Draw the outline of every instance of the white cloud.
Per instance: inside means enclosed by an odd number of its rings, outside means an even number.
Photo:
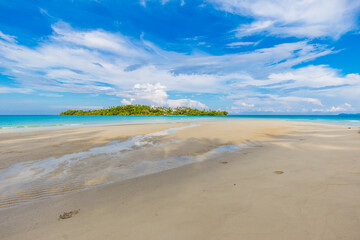
[[[237,35],[238,37],[242,37],[251,35],[265,31],[275,23],[272,21],[266,20],[268,21],[256,21],[249,24],[244,24],[240,26],[237,30]]]
[[[175,100],[169,99],[167,102],[167,104],[171,107],[177,107],[184,106],[194,108],[201,108],[199,109],[209,108],[206,105],[198,101],[193,100],[189,99],[179,99]]]
[[[337,106],[333,106],[329,108],[325,109],[312,109],[312,112],[332,113],[339,112],[347,112],[351,110],[352,110],[352,108],[350,104],[346,103],[345,104]]]
[[[106,94],[121,97],[123,104],[134,102],[159,105],[176,104],[180,101],[183,105],[202,107],[201,103],[194,103],[195,99],[171,99],[168,94],[175,91],[185,94],[219,94],[226,95],[228,99],[254,105],[253,110],[268,110],[273,109],[286,111],[303,109],[305,104],[307,109],[312,109],[312,105],[337,106],[335,101],[348,102],[355,109],[359,109],[360,78],[359,74],[348,74],[344,76],[337,70],[324,65],[310,66],[294,69],[294,66],[334,52],[325,45],[313,44],[306,41],[279,44],[272,47],[259,49],[249,52],[214,56],[201,52],[195,52],[191,55],[166,51],[143,39],[130,39],[120,34],[107,32],[103,30],[77,30],[63,23],[53,25],[54,33],[35,47],[30,48],[13,41],[0,39],[0,65],[2,73],[12,77],[24,90],[15,90],[26,92],[39,90],[60,94],[64,92]],[[231,96],[243,96],[240,100]],[[10,89],[0,89],[1,93]],[[7,34],[5,38],[12,39]],[[258,94],[265,91],[268,94]]]
[[[201,102],[190,99],[168,99],[168,95],[166,91],[166,87],[161,85],[160,83],[153,84],[135,84],[133,90],[117,94],[120,96],[130,97],[130,99],[123,99],[121,102],[126,105],[134,103],[145,104],[149,104],[150,103],[157,106],[163,106],[167,105],[171,107],[177,107],[184,106],[196,108],[207,108],[207,106]]]
[[[235,42],[227,44],[227,47],[232,48],[238,48],[243,46],[256,45],[260,42]]]
[[[122,104],[127,105],[131,105],[135,99],[133,98],[132,98],[128,100],[127,99],[123,99],[121,102]]]
[[[89,93],[99,93],[117,95],[119,90],[126,91],[131,90],[135,83],[144,84],[155,84],[159,82],[168,89],[186,92],[207,92],[214,93],[226,91],[226,82],[241,78],[247,74],[266,74],[288,68],[330,53],[333,51],[321,45],[310,44],[305,41],[282,44],[248,53],[231,54],[220,56],[211,56],[204,53],[195,53],[191,55],[164,51],[148,41],[130,39],[119,34],[109,33],[102,30],[81,31],[73,29],[65,23],[58,23],[53,26],[54,34],[34,48],[30,48],[13,42],[0,41],[0,64],[6,74],[14,77],[17,81],[30,88],[44,91]]]
[[[269,111],[278,112],[302,112],[305,106],[310,108],[315,105],[319,106],[323,106],[322,102],[318,99],[314,98],[301,97],[289,96],[283,96],[267,94],[259,94],[251,93],[254,95],[233,96],[229,96],[230,99],[234,100],[234,104],[231,109],[234,113],[243,112],[241,111],[250,112],[271,112]],[[244,101],[251,101],[251,103],[247,103]]]
[[[289,85],[292,87],[299,87],[306,86],[314,88],[324,87],[329,86],[337,86],[345,84],[353,84],[360,80],[359,76],[351,74],[344,77],[339,76],[337,71],[324,65],[320,65],[316,66],[312,65],[305,67],[285,72],[276,74],[270,74],[269,79],[273,82],[279,82],[291,80],[296,82]]]
[[[74,105],[76,106],[69,105],[67,106],[56,106],[56,108],[63,109],[79,110],[99,110],[104,108],[105,107],[99,106],[80,106]]]
[[[18,88],[4,87],[0,86],[0,94],[3,93],[21,93],[25,94],[33,92],[33,90],[32,89],[22,88]]]
[[[251,108],[255,106],[254,104],[248,104],[244,102],[243,103],[242,101],[241,106],[246,107],[250,107]],[[236,103],[235,102],[235,104],[236,104]]]
[[[108,33],[108,32],[101,30],[79,31],[74,31],[71,26],[66,23],[62,22],[58,22],[52,26],[54,33],[52,39],[58,42],[62,42],[66,44],[72,44],[72,46],[79,46],[97,50],[102,51],[113,53],[115,52],[122,55],[124,57],[137,57],[146,53],[143,49],[137,46],[134,42],[127,38],[119,34]]]
[[[347,32],[356,29],[357,15],[360,5],[359,0],[302,0],[298,1],[290,0],[207,0],[221,10],[249,17],[255,20],[249,24],[244,24],[239,27],[238,32],[239,37],[260,33],[267,33],[275,35],[284,36],[311,37],[309,38],[322,37],[330,37],[337,38]]]
[[[39,96],[52,97],[63,97],[63,95],[54,93],[40,93]]]
[[[251,77],[243,81],[238,82],[233,85],[233,87],[239,87],[254,86],[270,90],[280,90],[284,91],[317,92],[316,95],[320,92],[327,92],[336,91],[338,93],[348,88],[360,90],[360,74],[348,74],[344,76],[337,70],[324,65],[310,65],[308,66],[296,69],[290,69],[277,73],[272,73],[267,76],[267,78],[261,79],[255,79]],[[351,94],[347,97],[357,97],[357,95]]]
[[[165,90],[167,88],[159,83],[154,84],[154,85],[148,83],[146,84],[135,84],[135,85],[132,92],[131,93],[134,99],[139,100],[144,100],[147,102],[151,102],[158,105],[162,105],[166,104],[166,101],[168,96]]]
[[[325,65],[311,66],[295,69],[291,69],[282,72],[270,74],[266,77],[257,79],[252,77],[245,78],[241,81],[232,83],[232,88],[237,90],[233,94],[228,96],[228,99],[235,101],[234,104],[238,104],[243,102],[250,101],[258,107],[252,109],[255,111],[263,111],[265,107],[273,107],[284,112],[299,112],[305,109],[310,109],[309,111],[327,112],[344,111],[359,111],[359,106],[360,78],[360,74],[351,74],[343,75],[339,70],[333,69]],[[337,106],[337,102],[345,102],[344,105]],[[259,92],[269,92],[272,94],[262,94]],[[324,108],[314,108],[314,105],[320,106]]]
[[[279,100],[283,102],[305,102],[310,103],[316,105],[323,106],[323,105],[319,99],[312,98],[296,97],[292,96],[290,97],[271,97],[275,100]]]
[[[4,34],[4,33],[0,31],[0,39],[2,39],[8,42],[15,43],[16,43],[16,37]]]

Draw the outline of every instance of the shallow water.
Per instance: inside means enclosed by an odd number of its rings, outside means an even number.
[[[163,142],[158,140],[162,137],[183,129],[197,126],[197,124],[191,124],[186,126],[167,130],[149,134],[136,136],[122,142],[113,142],[104,146],[93,148],[88,151],[70,154],[57,158],[50,158],[33,161],[19,163],[0,171],[0,208],[10,207],[25,203],[58,195],[73,191],[87,189],[92,187],[137,177],[150,174],[217,157],[226,152],[233,152],[256,144],[251,142],[243,145],[231,145],[219,146],[202,153],[194,155],[188,155],[184,153],[180,156],[171,156],[159,158],[157,156],[138,158],[142,154],[158,150],[171,145],[182,144],[177,140]]]
[[[352,126],[360,126],[360,115],[341,115],[343,116],[335,115],[240,115],[238,116],[232,115],[224,117],[210,117],[206,116],[202,117],[192,116],[117,116],[66,116],[44,115],[28,115],[24,116],[18,115],[8,116],[4,115],[0,116],[0,131],[8,131],[45,128],[55,128],[74,127],[96,125],[127,124],[154,123],[166,123],[204,121],[217,121],[247,119],[275,119],[293,121],[299,121],[345,125]]]

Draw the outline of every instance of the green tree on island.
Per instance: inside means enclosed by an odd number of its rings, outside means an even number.
[[[185,107],[178,107],[174,108],[168,107],[158,107],[154,106],[154,107],[146,105],[124,105],[120,106],[112,107],[96,110],[68,110],[60,113],[60,115],[90,115],[113,116],[129,116],[133,115],[148,116],[148,115],[153,116],[172,115],[195,116],[225,116],[229,113],[225,111],[205,110],[206,109],[200,110],[195,108]]]

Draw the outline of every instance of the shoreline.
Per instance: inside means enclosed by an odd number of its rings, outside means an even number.
[[[51,125],[43,126],[39,127],[37,126],[33,127],[33,126],[10,127],[0,127],[0,134],[2,133],[21,132],[32,131],[59,130],[68,129],[85,128],[89,127],[90,128],[94,127],[117,126],[135,125],[152,124],[171,124],[182,123],[203,122],[201,121],[182,121],[178,120],[180,121],[158,122],[144,122],[136,123],[138,122],[132,123],[98,123],[92,124],[94,123],[70,124],[60,124],[55,126]],[[181,115],[173,117],[192,117],[196,118],[200,117],[209,118],[215,118],[218,116],[184,116]],[[148,117],[160,117],[158,116],[145,116]],[[209,120],[214,122],[214,119]],[[112,116],[105,116],[108,117],[114,117]],[[120,116],[113,116],[116,117],[122,117]],[[133,116],[136,117],[140,117],[138,116]],[[226,117],[224,116],[219,116],[222,117]],[[56,116],[58,115],[53,115]],[[99,116],[102,117],[104,116]]]
[[[318,123],[313,123],[298,121],[293,121],[265,119],[256,119],[252,120],[244,119],[239,120],[223,121],[194,121],[184,122],[162,123],[144,123],[122,124],[112,124],[87,126],[73,126],[68,128],[36,129],[31,129],[24,131],[18,131],[0,132],[0,153],[2,157],[0,164],[0,170],[4,168],[4,159],[7,159],[9,154],[23,152],[27,154],[20,157],[23,160],[15,160],[20,156],[11,156],[10,162],[17,162],[38,160],[50,157],[58,157],[77,152],[87,151],[92,148],[104,146],[114,141],[123,141],[131,137],[138,135],[146,134],[178,126],[182,126],[192,124],[217,124],[227,123],[232,124],[240,123],[245,125],[248,124],[275,123],[294,126],[298,125],[303,126],[311,125],[326,126],[332,126],[341,128],[345,128],[349,126]],[[30,155],[37,151],[33,146],[44,144],[40,149],[40,156],[32,157]],[[44,148],[54,148],[47,154],[41,154]],[[72,141],[71,146],[66,146],[68,141]],[[34,139],[38,139],[39,142],[34,142]]]
[[[313,123],[297,121],[267,120],[260,119],[250,120],[245,119],[243,120],[235,120],[230,122],[224,121],[211,121],[201,122],[197,121],[189,122],[161,123],[145,123],[123,124],[96,125],[92,126],[75,126],[70,128],[50,129],[32,129],[28,131],[22,131],[0,132],[0,153],[1,157],[0,166],[0,171],[15,163],[30,161],[35,161],[51,157],[60,157],[69,154],[87,151],[93,148],[105,146],[110,143],[116,141],[120,142],[135,136],[164,130],[175,127],[180,127],[191,124],[198,124],[205,123],[210,124],[215,123],[222,124],[231,123],[251,124],[272,123],[276,122],[281,124],[295,126],[324,126],[347,129],[351,128],[360,128],[333,124]],[[39,142],[33,142],[35,138]],[[34,147],[41,144],[41,147]],[[14,153],[14,156],[10,156]]]
[[[15,206],[49,196],[56,196],[74,191],[83,190],[153,173],[179,167],[199,161],[203,161],[233,151],[238,151],[255,141],[266,141],[273,138],[293,131],[295,124],[276,121],[236,121],[232,122],[201,122],[162,124],[149,124],[106,126],[47,131],[37,131],[16,133],[0,134],[0,179],[2,183],[0,187],[0,208]],[[234,134],[234,130],[240,134]]]
[[[0,220],[0,239],[98,239],[102,237],[109,239],[237,239],[239,235],[249,240],[272,239],[344,239],[357,240],[360,236],[359,226],[360,193],[358,189],[360,166],[358,159],[360,152],[360,135],[357,128],[349,128],[342,126],[281,122],[270,122],[262,121],[260,125],[270,124],[265,127],[250,122],[228,126],[229,122],[217,123],[209,123],[203,128],[189,128],[158,138],[155,142],[167,142],[174,139],[187,142],[182,148],[178,142],[170,147],[162,147],[163,153],[170,154],[182,153],[186,149],[189,153],[207,150],[217,138],[221,143],[240,143],[250,137],[262,139],[258,146],[241,151],[227,152],[214,158],[151,174],[82,191],[77,191],[11,208],[2,209]],[[139,155],[131,155],[142,157],[159,156],[159,150],[148,149]],[[78,210],[77,214],[68,219],[58,219],[61,213]],[[278,131],[277,127],[287,127],[291,125],[295,128]],[[237,128],[237,134],[230,135]],[[214,137],[221,130],[222,135]],[[281,134],[270,135],[274,131]],[[192,138],[199,135],[198,140]]]
[[[0,134],[4,133],[15,132],[42,131],[46,131],[90,127],[111,126],[126,125],[149,124],[181,123],[185,123],[197,121],[203,122],[212,121],[240,121],[247,120],[256,121],[260,120],[269,121],[284,121],[297,122],[321,124],[326,124],[353,127],[360,127],[360,120],[348,119],[306,119],[306,117],[322,117],[322,115],[304,115],[304,118],[290,118],[291,116],[301,117],[303,115],[284,115],[290,117],[288,118],[281,118],[283,115],[273,116],[270,114],[268,119],[267,115],[262,116],[252,115],[239,115],[217,116],[187,116],[183,115],[175,116],[139,116],[84,116],[87,117],[107,117],[111,118],[112,117],[116,118],[123,117],[137,118],[141,117],[150,118],[168,119],[182,117],[185,119],[172,120],[168,121],[150,122],[143,121],[137,122],[103,122],[93,123],[89,122],[79,123],[64,123],[43,125],[35,124],[30,125],[8,126],[4,126],[0,127]],[[70,116],[50,115],[23,115],[26,116],[40,116],[63,117],[68,117]],[[323,115],[326,117],[338,117],[338,115]],[[13,117],[19,115],[8,115]],[[76,117],[85,117],[81,115]]]

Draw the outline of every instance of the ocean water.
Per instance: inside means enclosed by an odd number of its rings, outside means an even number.
[[[129,124],[154,123],[188,122],[199,121],[216,121],[246,119],[276,119],[292,121],[299,121],[321,123],[342,125],[351,126],[360,126],[360,115],[232,115],[224,117],[211,117],[205,116],[201,117],[195,116],[69,116],[47,115],[0,115],[0,131],[8,131],[28,129],[45,128],[57,128],[83,126],[98,125]]]

